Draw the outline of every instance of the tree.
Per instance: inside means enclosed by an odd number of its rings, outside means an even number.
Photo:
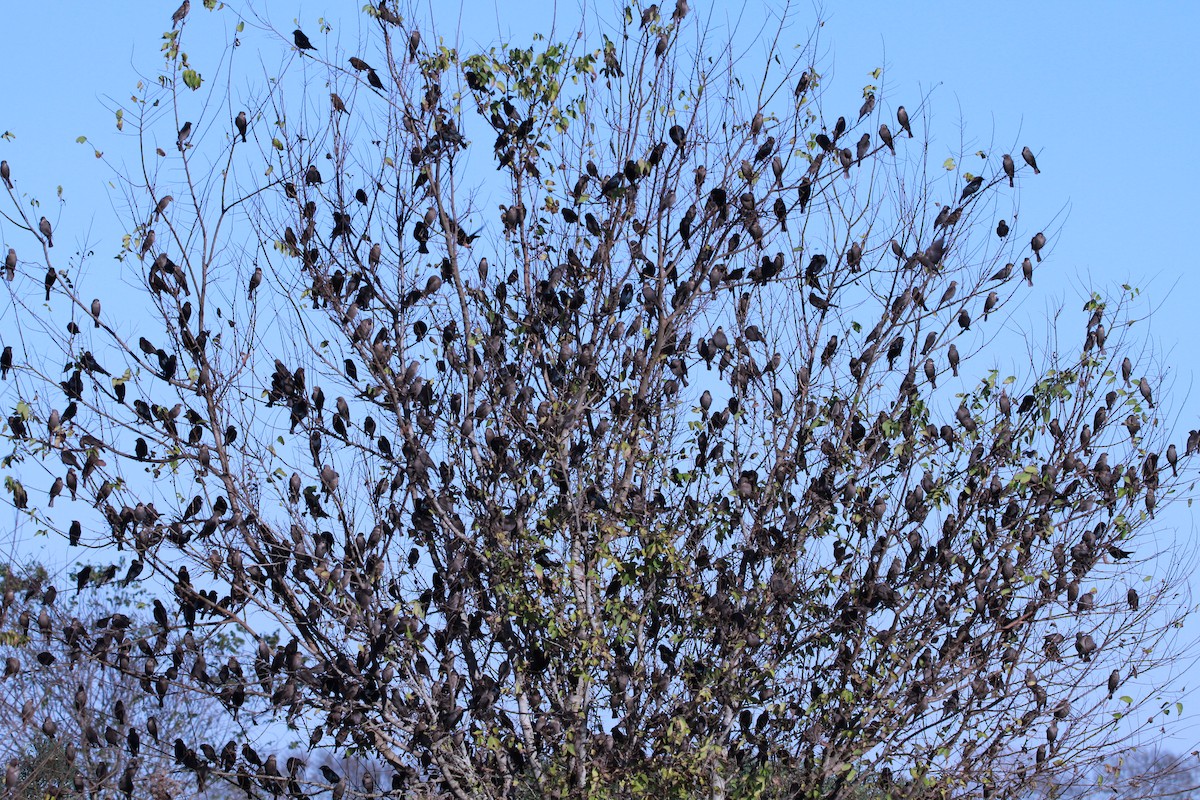
[[[11,622],[0,689],[0,718],[5,736],[0,748],[0,762],[12,767],[16,785],[7,786],[20,797],[41,798],[71,789],[82,792],[102,788],[102,779],[89,784],[88,777],[102,775],[117,780],[129,768],[146,797],[165,798],[193,792],[179,780],[168,745],[180,737],[231,735],[221,708],[184,694],[161,695],[153,690],[154,665],[136,675],[130,667],[134,643],[154,634],[137,602],[121,584],[117,565],[81,564],[73,577],[76,590],[60,598],[46,569],[38,565],[15,570],[10,563],[0,574],[0,613]],[[92,651],[84,653],[82,639],[87,636],[83,620],[95,623]],[[213,640],[211,652],[233,654],[236,642]],[[201,794],[210,799],[224,796],[219,785]]]
[[[30,212],[16,163],[8,196],[23,233],[13,290],[25,326],[45,341],[12,350],[9,496],[21,512],[78,545],[134,550],[157,625],[112,669],[155,674],[154,686],[297,731],[308,748],[388,766],[353,779],[317,759],[177,741],[172,757],[202,782],[228,779],[250,795],[421,791],[437,797],[962,796],[1014,797],[1093,768],[1165,686],[1181,574],[1154,560],[1154,513],[1179,490],[1200,434],[1168,447],[1159,378],[1124,325],[1131,297],[1091,297],[1072,337],[1013,377],[989,366],[990,341],[1051,259],[1047,235],[1000,212],[1038,171],[1035,153],[949,162],[956,183],[935,179],[922,144],[927,117],[866,86],[862,107],[829,112],[811,46],[787,63],[788,28],[779,27],[771,61],[756,72],[679,0],[674,6],[622,7],[595,32],[466,54],[387,2],[365,9],[370,35],[348,53],[314,30],[279,33],[251,12],[237,34],[277,41],[291,60],[250,99],[231,93],[241,76],[236,47],[205,75],[183,54],[189,19],[167,34],[163,71],[119,111],[142,168],[118,172],[130,212],[121,273],[136,278],[140,308],[85,289],[82,253],[68,267]],[[78,503],[41,504],[60,459],[77,471]],[[252,646],[218,668],[209,647],[230,630]]]

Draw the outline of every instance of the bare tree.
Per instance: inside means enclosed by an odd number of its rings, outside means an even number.
[[[1006,210],[1039,169],[1035,153],[957,158],[952,185],[924,146],[929,113],[918,97],[906,108],[873,83],[859,108],[828,109],[812,45],[794,51],[788,20],[767,36],[772,58],[755,65],[682,1],[618,8],[568,34],[466,54],[411,9],[367,7],[368,38],[346,53],[315,29],[278,32],[247,8],[237,37],[278,43],[286,64],[247,99],[238,48],[203,69],[186,61],[187,9],[167,37],[165,69],[120,110],[123,133],[136,139],[141,170],[117,170],[130,215],[121,274],[135,277],[139,307],[92,288],[85,254],[63,261],[68,220],[34,220],[18,164],[11,166],[12,295],[26,339],[5,354],[14,507],[75,545],[133,550],[154,606],[154,630],[127,633],[124,659],[103,656],[112,621],[61,634],[146,692],[187,696],[298,730],[304,746],[388,766],[356,775],[250,744],[218,752],[204,740],[175,742],[173,760],[202,783],[228,779],[250,795],[403,792],[451,798],[691,796],[1016,796],[1093,769],[1157,698],[1175,656],[1183,570],[1157,558],[1153,516],[1179,490],[1200,434],[1170,445],[1159,373],[1127,326],[1132,298],[1093,296],[1077,320],[1067,311],[1019,375],[992,366],[1005,320],[1051,264],[1052,237]],[[219,664],[212,648],[231,630],[250,643],[248,652]],[[88,767],[91,786],[127,779]]]

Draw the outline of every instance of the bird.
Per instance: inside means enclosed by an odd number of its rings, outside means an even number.
[[[94,327],[99,328],[100,326],[101,301],[96,297],[91,303],[90,310],[94,320]]]
[[[939,307],[946,305],[954,298],[957,288],[957,281],[952,280],[944,292],[939,302]]]
[[[1152,391],[1149,383],[1145,377],[1139,379],[1138,389],[1141,396],[1152,409],[1155,406],[1152,398]]]
[[[948,362],[951,367],[953,376],[957,377],[959,374],[958,368],[960,360],[960,356],[958,351],[956,345],[952,343],[949,346],[947,353]]]
[[[1035,174],[1040,174],[1040,171],[1037,165],[1036,159],[1030,148],[1027,146],[1022,149],[1022,156],[1026,163],[1033,168]]]
[[[1011,155],[1006,153],[1002,158],[1002,166],[1004,173],[1008,178],[1010,187],[1014,187],[1014,182],[1015,168],[1014,161]]]
[[[297,48],[302,51],[307,50],[314,50],[316,49],[305,34],[299,29],[295,29],[293,33],[294,43]]]
[[[1007,236],[1010,231],[1010,229],[1005,219],[1001,219],[998,223],[996,229],[996,233],[998,237],[1003,238]]]
[[[190,0],[183,0],[183,2],[174,13],[172,16],[172,28],[176,27],[185,19],[189,12],[190,8]]]
[[[41,216],[39,223],[39,231],[47,240],[48,247],[53,247],[52,230],[51,225],[45,216]]]
[[[868,153],[870,149],[870,137],[868,133],[864,133],[857,144],[856,149],[857,162],[861,163]]]
[[[360,58],[352,56],[348,58],[350,64],[355,70],[362,71],[367,71],[372,69],[369,64]]]
[[[876,96],[874,92],[869,92],[866,97],[859,111],[859,120],[870,114],[874,109],[876,102]]]
[[[985,300],[983,317],[986,322],[989,313],[993,310],[998,303],[998,296],[995,291],[991,291]]]
[[[0,179],[3,179],[8,189],[12,189],[13,185],[11,181],[11,170],[8,161],[4,160],[0,162]]]
[[[1120,684],[1120,675],[1119,670],[1113,669],[1108,678],[1107,682],[1108,698],[1111,700]]]
[[[966,199],[979,191],[982,185],[983,180],[982,176],[975,176],[964,187],[960,196],[960,202]]]
[[[7,379],[9,371],[12,369],[13,353],[11,345],[6,345],[0,353],[0,379]]]
[[[1077,632],[1075,647],[1080,659],[1085,662],[1090,662],[1092,655],[1097,648],[1097,646],[1092,636],[1081,632]]]
[[[897,110],[897,120],[903,130],[907,131],[911,139],[914,135],[910,126],[909,116],[904,106],[899,106]]]
[[[310,164],[305,173],[305,183],[308,185],[316,185],[322,183],[322,177],[318,169],[314,164]]]
[[[45,300],[49,302],[52,287],[57,279],[57,273],[53,267],[48,267],[48,269],[44,280],[45,292]]]
[[[248,123],[247,116],[245,111],[240,111],[235,119],[235,126],[242,139],[243,143],[247,141],[247,137]]]
[[[190,121],[186,121],[180,129],[177,136],[177,148],[181,153],[184,151],[185,145],[190,137],[192,132],[192,124]]]
[[[263,278],[263,272],[261,267],[256,267],[256,268],[249,282],[248,293],[248,299],[252,299],[256,290],[262,282]]]
[[[160,199],[156,205],[154,213],[155,217],[160,217],[164,214],[166,209],[173,200],[173,195],[166,195]]]
[[[7,280],[11,282],[15,279],[15,275],[17,263],[17,255],[15,249],[9,247],[5,260],[5,275]]]
[[[774,150],[775,143],[775,139],[773,136],[769,136],[760,147],[756,150],[755,157],[755,161],[762,161],[768,158]]]
[[[1022,263],[1022,273],[1024,278],[1029,286],[1033,286],[1032,278],[1033,270],[1033,263],[1027,256]]]
[[[154,244],[156,236],[155,229],[151,229],[145,234],[139,255],[139,259],[144,259],[145,255],[150,251]]]
[[[848,179],[850,176],[850,168],[854,163],[854,157],[852,152],[847,148],[842,148],[838,154],[840,163],[844,171],[844,176]]]
[[[1138,593],[1135,588],[1130,588],[1127,593],[1127,602],[1131,611],[1137,612],[1140,602],[1140,598]]]
[[[345,114],[349,114],[349,113],[343,101],[337,93],[331,93],[330,96],[333,110]]]
[[[889,127],[884,123],[879,126],[879,136],[881,140],[888,148],[893,155],[895,155],[894,139]]]
[[[1046,238],[1043,232],[1039,232],[1031,238],[1031,246],[1039,263],[1041,262],[1042,258],[1040,253],[1046,242]]]

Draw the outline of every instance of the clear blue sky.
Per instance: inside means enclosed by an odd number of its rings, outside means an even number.
[[[1016,151],[1026,143],[1037,152],[1042,175],[1024,180],[1021,214],[1057,232],[1041,289],[1016,313],[1035,320],[1062,307],[1078,310],[1087,291],[1130,283],[1144,289],[1153,313],[1148,334],[1176,395],[1167,404],[1182,430],[1199,426],[1200,403],[1193,386],[1200,369],[1194,324],[1200,272],[1193,264],[1193,221],[1200,210],[1200,163],[1194,143],[1200,127],[1197,32],[1200,28],[1200,3],[1013,2],[1001,4],[859,0],[826,7],[819,54],[834,98],[851,114],[872,69],[884,65],[888,101],[915,107],[928,95],[935,149]],[[116,147],[112,98],[127,98],[140,76],[152,76],[160,63],[161,37],[179,0],[122,0],[106,3],[7,3],[4,11],[3,70],[0,74],[0,129],[16,137],[0,143],[0,154],[19,172],[23,188],[52,206],[56,186],[62,184],[66,198],[56,240],[71,249],[83,242],[101,245],[98,271],[119,246],[121,233],[112,208],[121,195],[104,185],[113,176],[92,152]],[[466,0],[437,13],[440,27],[450,36],[460,8],[465,42],[527,41],[529,32],[545,27],[556,11],[550,0]],[[317,18],[328,18],[345,43],[357,37],[362,0],[268,0],[277,27],[289,32],[295,17],[316,41]],[[751,0],[723,5],[691,0],[693,11],[752,30],[778,6]],[[188,36],[214,35],[217,48],[224,43],[227,16],[212,17],[194,0]],[[1188,510],[1179,505],[1159,520],[1189,541],[1196,534]],[[801,41],[817,15],[817,7],[798,5],[794,32]],[[10,337],[15,320],[7,303],[0,303],[0,341]],[[576,17],[579,5],[568,0],[557,12],[561,20]],[[5,247],[15,232],[0,220]]]

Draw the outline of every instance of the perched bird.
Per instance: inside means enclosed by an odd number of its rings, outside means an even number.
[[[991,291],[985,300],[983,317],[986,322],[989,313],[993,310],[998,303],[998,296],[995,291]]]
[[[349,114],[349,113],[343,101],[337,93],[331,93],[330,96],[333,110],[345,114]]]
[[[1014,161],[1011,155],[1006,153],[1002,158],[1002,166],[1004,173],[1008,178],[1010,187],[1014,187],[1014,182],[1015,168]]]
[[[1039,232],[1031,238],[1031,246],[1039,263],[1042,260],[1040,252],[1046,243],[1046,238],[1043,232]]]
[[[249,282],[248,293],[248,299],[252,299],[256,290],[262,282],[263,278],[263,272],[261,267],[256,267],[256,268]]]
[[[293,33],[295,47],[300,50],[314,50],[316,49],[305,34],[300,29],[296,29]]]
[[[243,143],[247,141],[247,137],[248,123],[247,116],[245,111],[240,111],[235,119],[235,126],[242,139]]]
[[[774,150],[775,143],[775,139],[773,136],[769,136],[760,147],[756,150],[755,157],[755,161],[762,161],[768,158]]]
[[[5,260],[5,276],[7,280],[11,282],[15,279],[15,275],[17,263],[17,255],[14,248],[9,248]]]
[[[1026,163],[1034,169],[1035,174],[1040,174],[1035,157],[1030,148],[1026,146],[1022,151],[1022,156]]]
[[[310,164],[305,173],[305,183],[308,185],[317,185],[323,182],[321,175],[315,164]]]
[[[0,353],[0,379],[7,379],[8,374],[12,367],[13,357],[12,345],[6,345]]]
[[[1112,699],[1120,683],[1120,675],[1119,670],[1115,669],[1110,674],[1107,681],[1108,698]]]
[[[101,301],[96,297],[91,303],[90,310],[94,320],[94,327],[99,328],[100,326]]]
[[[371,70],[370,65],[360,58],[354,56],[350,56],[349,61],[350,65],[355,69],[359,71],[366,71]]]
[[[961,202],[979,191],[982,185],[983,180],[982,176],[975,176],[964,187],[960,196],[960,202]]]
[[[844,176],[848,179],[850,176],[850,168],[854,163],[854,154],[847,148],[842,148],[838,154],[840,163],[844,171]]]
[[[41,216],[39,223],[39,231],[47,240],[48,247],[53,247],[52,230],[50,223],[45,216]]]
[[[1077,632],[1075,647],[1080,659],[1085,662],[1090,662],[1093,653],[1098,648],[1092,636],[1081,632]]]
[[[908,114],[904,106],[899,106],[897,110],[897,120],[903,130],[907,131],[911,139],[914,135],[911,128]]]
[[[179,152],[183,152],[186,144],[192,133],[192,124],[190,121],[186,121],[180,129],[177,136],[177,148]]]
[[[1033,263],[1027,256],[1022,263],[1022,273],[1024,278],[1029,286],[1033,286],[1032,278],[1033,270]]]
[[[857,144],[856,149],[857,162],[861,164],[862,160],[866,157],[870,149],[870,137],[868,133],[864,133]]]
[[[156,236],[155,229],[151,229],[145,234],[139,255],[139,259],[143,259],[149,250],[150,251],[154,244]]]
[[[173,200],[173,195],[166,195],[160,199],[156,205],[154,213],[155,217],[161,217],[164,213],[166,209]]]
[[[1003,238],[1007,236],[1010,231],[1010,229],[1006,221],[1002,219],[998,222],[996,229],[996,233],[998,237]]]
[[[190,0],[183,0],[183,2],[174,13],[172,16],[172,27],[174,28],[180,24],[185,19],[189,12],[190,8]]]
[[[1152,398],[1152,393],[1150,385],[1145,377],[1139,379],[1138,389],[1141,396],[1152,409],[1155,406]]]
[[[1130,588],[1127,593],[1127,602],[1131,611],[1137,612],[1140,604],[1140,598],[1138,593],[1135,588]]]
[[[7,161],[5,160],[0,161],[0,177],[6,184],[7,188],[12,189],[13,185],[11,181],[11,170]]]
[[[870,114],[874,109],[876,102],[876,96],[874,92],[869,92],[866,97],[859,111],[859,120]]]
[[[892,134],[885,122],[879,126],[879,136],[881,140],[888,148],[894,156],[895,154],[894,140]]]
[[[939,302],[939,307],[946,305],[953,299],[956,294],[957,286],[957,281],[952,280],[944,292]]]
[[[49,301],[52,287],[57,279],[57,273],[53,267],[49,267],[44,280],[45,292],[45,299],[47,303]]]

